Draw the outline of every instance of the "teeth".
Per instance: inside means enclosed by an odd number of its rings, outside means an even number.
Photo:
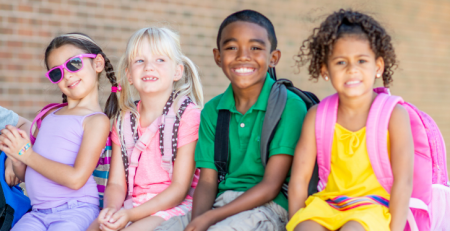
[[[238,73],[249,73],[254,71],[254,69],[252,68],[241,68],[234,70]]]
[[[350,81],[346,83],[348,85],[360,83],[360,81]]]
[[[78,81],[69,86],[70,87],[74,86]]]
[[[158,78],[154,77],[150,77],[152,78],[143,78],[144,81],[151,80],[155,80]]]

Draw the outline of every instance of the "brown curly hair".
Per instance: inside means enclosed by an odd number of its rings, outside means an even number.
[[[383,27],[374,19],[370,16],[356,11],[340,9],[339,11],[334,13],[327,17],[325,21],[321,23],[320,27],[314,29],[312,35],[302,43],[299,54],[297,56],[296,65],[299,68],[310,62],[308,69],[311,79],[318,79],[320,75],[322,65],[326,65],[328,57],[331,53],[335,42],[339,39],[347,35],[354,35],[359,36],[368,40],[372,50],[375,54],[376,58],[383,57],[385,65],[382,78],[385,87],[388,87],[392,80],[393,73],[397,66],[397,62],[395,52],[391,42],[391,38]]]

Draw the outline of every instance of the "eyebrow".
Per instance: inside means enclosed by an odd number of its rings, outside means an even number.
[[[370,55],[362,54],[360,55],[356,56],[358,57],[370,57]],[[336,56],[338,57],[334,57],[330,60],[334,60],[340,58],[344,58],[344,56]]]
[[[260,44],[261,45],[266,46],[266,44],[263,40],[259,39],[250,39],[250,42],[255,42]],[[235,38],[231,38],[224,40],[224,42],[222,43],[222,47],[223,46],[230,42],[237,42],[237,39]]]

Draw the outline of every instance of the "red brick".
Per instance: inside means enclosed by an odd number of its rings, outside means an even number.
[[[8,59],[12,58],[12,53],[6,52],[0,52],[0,59]]]
[[[18,32],[19,35],[26,36],[31,36],[33,35],[33,31],[28,29],[19,29]]]
[[[20,41],[7,41],[7,46],[10,47],[22,47],[23,45],[24,44]]]
[[[13,6],[8,4],[0,4],[0,10],[10,11],[13,10]]]
[[[32,12],[33,10],[33,8],[31,6],[27,5],[19,5],[18,8],[19,11],[26,12]]]

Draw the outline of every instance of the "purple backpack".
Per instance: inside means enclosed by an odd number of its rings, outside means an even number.
[[[103,209],[103,197],[104,193],[107,183],[110,166],[110,162],[112,151],[112,145],[111,140],[109,135],[107,139],[106,145],[102,152],[96,168],[93,173],[94,178],[97,184],[97,188],[99,193],[99,203],[100,201],[99,207]],[[35,123],[38,130],[41,126],[42,118],[46,113],[53,109],[62,107],[67,106],[67,103],[60,104],[58,103],[54,103],[46,106],[40,111],[33,121],[30,130],[30,140],[33,145],[36,139],[33,135],[32,130]]]
[[[391,113],[396,105],[400,104],[408,111],[414,143],[414,165],[413,190],[410,202],[410,211],[408,215],[408,224],[404,229],[415,231],[442,230],[450,230],[449,221],[443,218],[450,216],[450,190],[448,180],[445,143],[437,125],[430,116],[419,110],[413,105],[403,101],[400,96],[391,96],[388,89],[380,87],[373,90],[379,94],[372,104],[366,124],[367,148],[374,172],[378,180],[389,194],[393,183],[393,176],[387,149],[387,133]],[[331,164],[331,149],[333,140],[334,128],[337,119],[338,95],[334,94],[324,99],[318,106],[316,118],[316,129],[317,160],[319,167],[319,190],[323,190],[326,186]]]

